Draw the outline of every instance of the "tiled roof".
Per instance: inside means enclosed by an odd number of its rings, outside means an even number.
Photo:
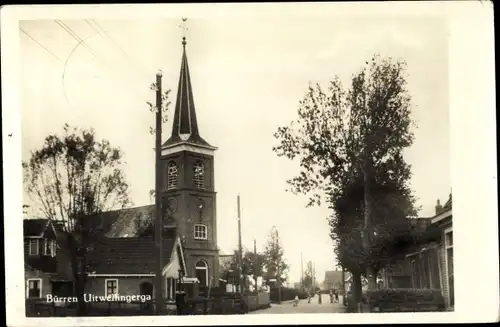
[[[176,102],[171,137],[162,145],[165,146],[173,145],[179,143],[190,143],[195,145],[210,146],[199,134],[195,107],[187,57],[185,47],[186,43],[183,37],[183,50]],[[185,136],[184,140],[181,135]]]
[[[155,205],[149,205],[145,206],[137,207],[104,212],[98,215],[92,216],[85,218],[87,223],[93,228],[100,230],[101,233],[108,237],[134,237],[138,236],[140,231],[136,228],[140,225],[146,225],[150,222],[154,222],[155,213],[156,209]]]
[[[97,243],[94,248],[90,257],[90,271],[94,271],[97,274],[144,274],[155,273],[157,268],[156,247],[153,238],[149,237],[145,238],[134,237],[132,238],[104,238]],[[175,243],[175,239],[164,239],[163,244],[164,250],[163,254],[164,265],[168,264]]]
[[[447,210],[452,209],[452,195],[450,192],[449,198],[443,207],[443,210]]]
[[[44,232],[46,228],[48,223],[48,219],[24,219],[23,222],[23,234],[25,237],[28,236],[39,236]]]

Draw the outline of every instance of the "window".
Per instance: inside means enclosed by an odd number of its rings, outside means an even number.
[[[105,296],[112,295],[117,295],[118,293],[118,280],[116,279],[106,279],[105,282]]]
[[[43,255],[54,257],[55,256],[56,248],[56,244],[55,240],[43,239],[42,247],[43,251]]]
[[[174,189],[177,187],[178,181],[178,168],[175,162],[174,161],[170,161],[167,166],[167,190]]]
[[[30,240],[29,249],[29,255],[38,255],[39,253],[39,240],[37,239],[32,239]]]
[[[34,278],[36,279],[28,279],[27,284],[27,298],[41,298],[42,296],[42,279],[38,278]]]
[[[204,166],[202,162],[200,161],[196,161],[194,165],[193,174],[194,174],[193,177],[194,185],[196,188],[203,189],[204,187]]]
[[[202,240],[206,240],[207,238],[207,226],[202,224],[198,224],[194,225],[194,239]]]
[[[167,278],[166,283],[166,299],[170,301],[176,300],[175,299],[175,298],[177,287],[177,280],[174,278]]]
[[[196,263],[195,269],[196,271],[196,276],[200,282],[200,286],[208,286],[208,264],[203,260],[201,260]]]
[[[453,255],[453,232],[451,228],[445,231],[445,237],[446,259],[447,281],[448,285],[449,295],[449,305],[454,307],[454,278]]]

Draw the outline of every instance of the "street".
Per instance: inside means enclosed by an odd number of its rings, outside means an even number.
[[[251,312],[248,314],[278,314],[301,313],[345,313],[345,308],[342,303],[342,298],[343,297],[339,296],[339,303],[330,303],[329,295],[325,294],[322,294],[322,304],[318,304],[318,298],[317,296],[311,299],[311,303],[308,303],[307,299],[300,300],[297,307],[293,307],[293,302],[291,301],[282,302],[282,304],[271,304],[271,308]]]

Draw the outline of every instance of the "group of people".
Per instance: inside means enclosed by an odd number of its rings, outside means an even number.
[[[334,289],[333,289],[329,291],[330,303],[339,303],[339,294],[338,290]],[[293,301],[293,306],[298,306],[299,301],[299,297],[297,296],[296,295]],[[315,293],[308,293],[308,299],[307,297],[308,303],[311,303],[311,300]],[[321,294],[319,290],[317,293],[318,295],[318,303],[321,304],[322,302]]]
[[[338,290],[334,289],[336,290],[330,290],[329,297],[330,295],[330,303],[338,303],[339,301],[339,297]]]

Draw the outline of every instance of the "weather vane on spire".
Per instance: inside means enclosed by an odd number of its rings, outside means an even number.
[[[182,23],[179,25],[176,26],[182,29],[182,43],[185,47],[186,44],[186,40],[185,42],[186,37],[186,33],[188,30],[187,26],[186,25],[187,18],[183,17],[182,19]]]

